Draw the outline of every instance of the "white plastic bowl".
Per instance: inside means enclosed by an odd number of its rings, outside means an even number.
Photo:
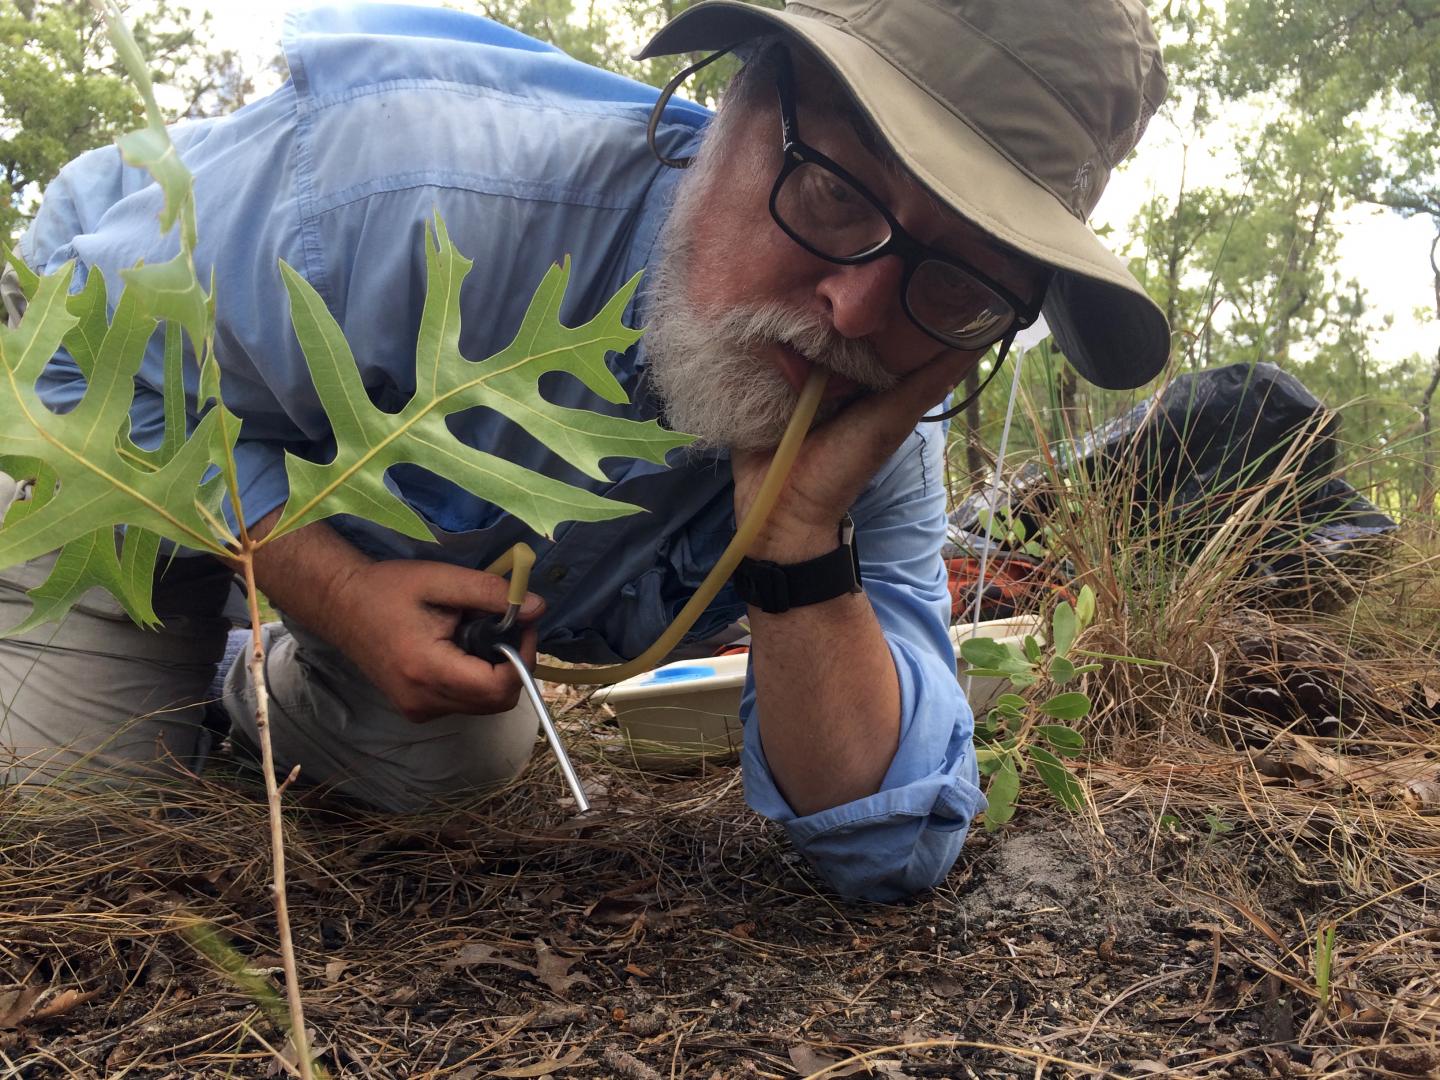
[[[597,692],[591,700],[612,706],[632,757],[638,764],[655,766],[692,764],[704,757],[723,757],[739,753],[743,739],[739,713],[749,654],[741,653],[717,657],[673,662]],[[1040,635],[1041,620],[1034,615],[979,623],[977,635],[1021,646],[1026,634]],[[1009,687],[1008,680],[989,677],[972,679],[968,697],[975,715],[980,718]],[[950,635],[956,654],[957,676],[964,682],[965,662],[958,656],[961,643],[973,635],[970,624],[951,626]]]
[[[598,691],[591,700],[612,706],[635,761],[644,764],[684,764],[705,756],[711,757],[737,754],[743,742],[739,713],[749,654],[741,653],[672,663]]]

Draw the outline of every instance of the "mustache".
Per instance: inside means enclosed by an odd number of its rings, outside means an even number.
[[[742,309],[731,309],[716,313],[708,320],[716,336],[731,342],[737,350],[753,356],[766,345],[780,343],[787,345],[812,363],[848,379],[867,390],[882,391],[892,388],[899,378],[881,363],[877,349],[868,340],[847,338],[836,332],[822,316],[793,309],[782,303],[775,302]]]

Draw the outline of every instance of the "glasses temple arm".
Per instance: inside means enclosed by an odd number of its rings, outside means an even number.
[[[951,419],[958,415],[971,405],[981,394],[1002,368],[1015,338],[1017,331],[1012,331],[1002,339],[995,364],[977,389],[959,404],[938,415],[921,417],[921,422],[937,423]]]

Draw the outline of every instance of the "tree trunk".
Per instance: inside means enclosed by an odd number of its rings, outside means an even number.
[[[966,397],[970,399],[964,413],[965,419],[965,437],[966,465],[969,483],[973,485],[983,481],[985,462],[981,451],[980,432],[981,419],[979,395],[980,379],[978,366],[972,368],[964,378],[964,390]]]
[[[1277,283],[1272,307],[1271,330],[1264,359],[1283,366],[1287,360],[1291,341],[1293,320],[1302,313],[1310,295],[1309,275],[1320,233],[1335,196],[1334,187],[1329,187],[1317,197],[1314,211],[1307,230],[1292,229],[1284,267]],[[1299,201],[1304,195],[1298,192],[1295,213],[1299,211]]]
[[[1437,464],[1434,442],[1432,404],[1436,391],[1440,386],[1440,349],[1437,349],[1434,370],[1420,402],[1421,425],[1422,472],[1416,509],[1417,515],[1434,522],[1437,495],[1440,491],[1440,464]],[[1440,263],[1437,259],[1437,250],[1440,246],[1440,217],[1435,217],[1436,234],[1430,249],[1430,262],[1432,270],[1436,314],[1440,318]]]
[[[1421,426],[1420,438],[1421,448],[1421,479],[1418,498],[1415,509],[1417,516],[1432,520],[1436,513],[1436,500],[1440,490],[1440,479],[1433,434],[1432,404],[1436,391],[1440,386],[1440,349],[1437,349],[1434,366],[1430,380],[1422,395],[1420,406]]]

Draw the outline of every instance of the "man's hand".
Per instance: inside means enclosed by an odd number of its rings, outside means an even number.
[[[863,395],[811,431],[793,467],[783,493],[751,554],[780,562],[802,561],[835,548],[837,523],[856,501],[861,491],[915,427],[921,417],[957,385],[980,358],[973,352],[948,351],[905,377],[891,390]],[[770,452],[737,452],[732,455],[737,521],[748,511],[772,458]]]
[[[522,688],[511,664],[493,665],[464,653],[451,639],[464,611],[502,613],[507,607],[508,584],[503,577],[442,563],[414,560],[373,562],[323,523],[315,523],[258,550],[255,571],[260,587],[278,607],[345,653],[405,717],[417,723],[447,714],[491,714],[514,708]],[[543,610],[543,600],[529,593],[520,614],[521,626],[532,626]],[[520,652],[528,664],[535,663],[536,631],[527,628],[522,635]],[[263,537],[281,515],[278,509],[256,523],[252,534]]]
[[[435,562],[405,560],[367,563],[338,583],[337,610],[351,613],[335,629],[335,643],[360,667],[404,717],[417,722],[448,714],[494,714],[514,708],[522,688],[518,674],[507,661],[494,665],[463,652],[452,639],[464,611],[503,613],[507,606],[508,583],[503,577]],[[532,626],[544,606],[540,598],[529,594],[519,616],[524,629],[520,651],[528,666],[535,663],[536,633]]]

